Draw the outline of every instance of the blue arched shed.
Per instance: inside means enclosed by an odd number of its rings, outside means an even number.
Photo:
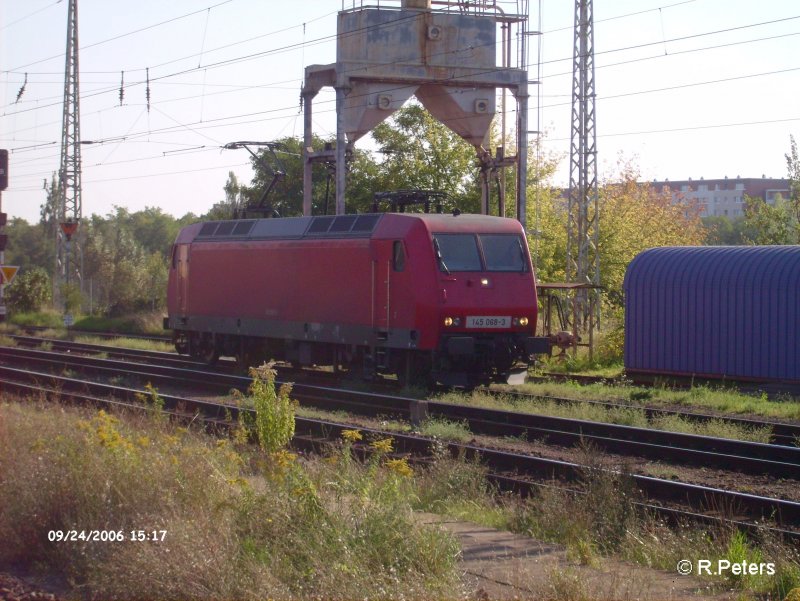
[[[800,246],[763,246],[759,247],[670,247],[651,249],[638,254],[628,267],[624,282],[625,304],[625,367],[631,373],[639,372],[766,381],[800,381],[800,358],[798,348],[800,337]]]

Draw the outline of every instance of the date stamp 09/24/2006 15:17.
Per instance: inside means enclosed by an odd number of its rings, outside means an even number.
[[[80,541],[93,542],[123,542],[127,541],[140,542],[160,542],[164,541],[167,535],[167,530],[144,530],[139,529],[135,530],[52,530],[48,531],[48,540],[52,542],[76,542]]]

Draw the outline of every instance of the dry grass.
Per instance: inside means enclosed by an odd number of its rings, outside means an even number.
[[[713,578],[710,584],[779,599],[800,583],[799,551],[767,536],[755,544],[734,530],[668,526],[637,508],[638,494],[623,470],[608,471],[597,453],[588,448],[583,462],[589,465],[576,493],[550,486],[526,501],[498,495],[485,481],[485,469],[477,463],[446,458],[443,448],[429,468],[412,470],[403,459],[390,458],[390,440],[370,441],[377,453],[364,464],[353,459],[350,446],[360,433],[354,431],[324,459],[302,459],[286,451],[268,454],[137,415],[114,416],[56,406],[0,402],[0,565],[17,564],[71,581],[76,596],[91,598],[159,599],[452,598],[458,595],[457,546],[452,537],[412,519],[412,508],[442,513],[564,544],[571,561],[590,567],[606,555],[673,572],[679,558],[700,558],[775,562],[775,577]],[[52,543],[46,538],[49,530],[167,530],[164,542]],[[572,571],[551,574],[541,598],[579,600],[591,597]]]
[[[76,595],[95,598],[153,599],[374,598],[446,598],[457,583],[455,565],[458,549],[454,539],[436,529],[417,525],[411,516],[411,481],[400,466],[380,457],[366,466],[349,459],[342,448],[327,460],[303,460],[285,451],[270,455],[137,415],[115,417],[102,412],[89,413],[51,405],[34,406],[5,402],[0,409],[0,563],[39,569],[74,583]],[[164,542],[48,542],[49,530],[152,530],[167,530]]]
[[[557,487],[543,488],[538,495],[521,504],[512,504],[509,528],[544,540],[566,544],[570,557],[582,564],[591,565],[595,554],[620,558],[648,567],[674,572],[676,564],[682,559],[710,559],[715,565],[720,558],[736,563],[745,560],[751,563],[775,562],[776,575],[737,577],[731,574],[706,577],[712,587],[740,590],[746,593],[782,599],[789,590],[800,585],[800,550],[776,539],[766,533],[757,541],[748,539],[736,529],[725,527],[704,528],[689,524],[669,527],[657,517],[638,508],[639,494],[623,469],[608,470],[601,455],[587,448],[582,461],[588,467],[574,494]]]

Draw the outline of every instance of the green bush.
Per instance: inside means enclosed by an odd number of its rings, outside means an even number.
[[[9,316],[9,322],[19,326],[44,326],[52,328],[64,328],[63,315],[52,310],[44,311],[14,313]]]
[[[25,270],[16,277],[10,285],[5,288],[4,295],[6,303],[11,312],[37,312],[52,299],[52,295],[50,278],[45,270],[39,267]]]
[[[276,393],[275,382],[276,373],[270,363],[257,368],[250,368],[250,375],[254,378],[249,388],[249,393],[253,402],[256,414],[254,426],[260,447],[266,452],[274,453],[287,446],[294,434],[295,426],[295,408],[297,403],[290,399],[291,384],[283,384]]]

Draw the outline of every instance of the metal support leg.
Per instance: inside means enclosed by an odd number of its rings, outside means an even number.
[[[303,94],[304,122],[304,141],[302,154],[304,162],[303,165],[303,216],[312,216],[312,164],[308,155],[311,148],[313,139],[312,132],[312,104],[315,94]]]
[[[336,87],[337,130],[336,157],[336,214],[339,215],[345,214],[346,163],[346,142],[344,120],[344,110],[346,89],[341,87]]]
[[[518,221],[522,224],[523,228],[527,228],[527,192],[526,188],[527,176],[528,142],[528,97],[527,84],[520,86],[516,94],[517,100],[517,203],[516,211]]]

